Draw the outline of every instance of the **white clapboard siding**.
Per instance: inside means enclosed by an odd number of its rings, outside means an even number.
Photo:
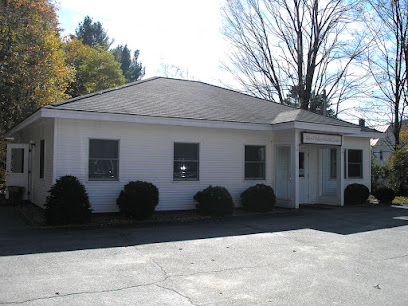
[[[193,198],[195,193],[211,185],[218,185],[226,187],[232,195],[236,206],[240,206],[240,194],[247,188],[257,183],[264,183],[272,186],[273,161],[272,156],[271,132],[168,126],[131,123],[91,121],[66,119],[57,119],[57,160],[56,177],[67,175],[74,175],[82,181],[87,189],[94,212],[108,212],[117,211],[116,200],[124,185],[133,180],[142,180],[152,182],[158,187],[160,195],[159,204],[156,210],[171,210],[194,209],[195,205]],[[88,158],[89,142],[90,138],[99,139],[119,139],[119,181],[88,181]],[[198,181],[173,181],[173,151],[175,142],[182,142],[199,143],[200,172]],[[266,180],[257,181],[244,179],[244,145],[266,145]]]
[[[31,150],[31,158],[29,162],[31,165],[31,186],[30,190],[31,194],[29,197],[33,203],[43,207],[49,190],[53,183],[53,165],[54,143],[54,119],[42,119],[42,120],[25,129],[15,137],[15,142],[20,143],[32,143]],[[40,141],[45,140],[45,155],[44,178],[40,179]]]
[[[371,190],[371,155],[370,140],[369,138],[349,137],[344,137],[343,144],[343,149],[358,149],[363,150],[363,178],[359,179],[345,179],[344,184],[344,189],[350,184],[355,183],[363,184]]]

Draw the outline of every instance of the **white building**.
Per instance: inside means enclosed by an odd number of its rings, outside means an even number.
[[[384,165],[388,163],[392,155],[395,150],[395,137],[393,131],[393,124],[387,124],[383,125],[373,126],[372,128],[384,134],[383,138],[375,138],[371,140],[372,154],[374,158],[374,162],[379,165]],[[403,126],[407,125],[406,124],[406,120],[402,121]]]
[[[24,186],[24,198],[40,206],[44,205],[48,191],[56,179],[64,175],[74,175],[86,186],[94,212],[117,212],[116,200],[124,185],[133,180],[142,180],[152,182],[158,187],[160,195],[158,210],[195,209],[193,194],[211,185],[225,186],[232,195],[236,206],[240,205],[240,194],[247,188],[257,183],[263,183],[272,186],[276,192],[278,206],[298,208],[299,204],[316,203],[343,205],[344,188],[351,183],[361,183],[370,188],[371,169],[370,158],[370,138],[378,138],[381,133],[340,120],[329,118],[306,111],[285,106],[201,82],[156,77],[42,107],[25,120],[7,132],[5,136],[14,140],[8,147],[7,186]]]

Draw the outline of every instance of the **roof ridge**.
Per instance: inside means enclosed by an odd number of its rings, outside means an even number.
[[[84,95],[72,98],[62,101],[50,104],[45,106],[46,107],[51,107],[64,105],[73,102],[88,98],[95,96],[104,94],[110,92],[122,89],[122,88],[126,88],[150,81],[155,80],[162,77],[156,76],[141,80],[140,80],[114,87],[107,89]]]

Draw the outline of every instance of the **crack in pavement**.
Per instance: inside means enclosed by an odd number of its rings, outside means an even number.
[[[408,257],[408,254],[403,255],[393,257],[387,258],[382,259],[382,261],[396,259],[401,258]]]
[[[41,297],[22,301],[6,302],[1,302],[0,300],[0,305],[13,304],[21,304],[42,300],[53,299],[63,297],[79,295],[86,294],[96,294],[101,293],[116,292],[129,289],[146,286],[151,286],[155,285],[160,282],[165,280],[164,278],[163,280],[159,280],[155,282],[129,286],[113,289],[104,290],[96,291],[88,291],[76,292],[65,294],[60,294],[55,296]]]
[[[163,289],[171,291],[182,297],[186,299],[190,302],[190,304],[197,306],[199,305],[197,304],[195,304],[190,297],[187,296],[182,294],[176,290],[172,288],[170,288],[156,284],[154,285],[156,286]]]
[[[23,304],[43,300],[54,299],[71,296],[86,294],[97,294],[102,293],[117,292],[129,289],[141,287],[146,286],[155,286],[159,287],[163,289],[172,291],[181,296],[189,300],[192,305],[197,305],[189,297],[182,294],[175,289],[169,288],[159,285],[159,283],[163,282],[171,278],[191,276],[202,274],[220,273],[222,272],[239,270],[244,269],[248,269],[263,268],[271,265],[265,265],[247,266],[231,268],[227,268],[219,270],[205,271],[200,271],[192,273],[186,274],[179,274],[169,275],[167,271],[156,261],[152,258],[149,258],[163,274],[164,277],[154,282],[127,286],[119,288],[95,291],[88,291],[74,292],[65,294],[61,294],[53,296],[42,297],[24,300],[25,301],[0,301],[0,305],[15,304]]]

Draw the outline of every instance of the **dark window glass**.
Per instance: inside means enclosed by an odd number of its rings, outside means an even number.
[[[13,148],[11,151],[11,169],[10,169],[12,173],[24,173],[24,149],[22,148]]]
[[[116,140],[107,140],[91,139],[90,142],[89,153],[89,157],[92,158],[102,158],[113,159],[111,158],[117,159],[118,157],[118,141]]]
[[[45,142],[46,141],[42,140],[40,142],[40,153],[39,168],[40,166],[39,172],[39,176],[40,178],[44,178],[44,174],[45,160]]]
[[[304,152],[299,152],[299,177],[304,177],[305,173],[304,162]]]
[[[174,151],[173,180],[199,180],[199,145],[190,143],[174,143]]]
[[[337,177],[337,149],[330,149],[330,178],[332,179],[336,179]]]
[[[265,179],[265,146],[245,146],[245,179]]]
[[[362,168],[362,150],[348,150],[348,156],[347,154],[348,160],[347,162],[348,166],[347,168],[348,172],[348,178],[361,178],[363,177]]]
[[[115,140],[109,140],[91,139],[89,143],[89,180],[118,180],[118,168],[119,162],[118,158],[119,154],[119,141]]]

